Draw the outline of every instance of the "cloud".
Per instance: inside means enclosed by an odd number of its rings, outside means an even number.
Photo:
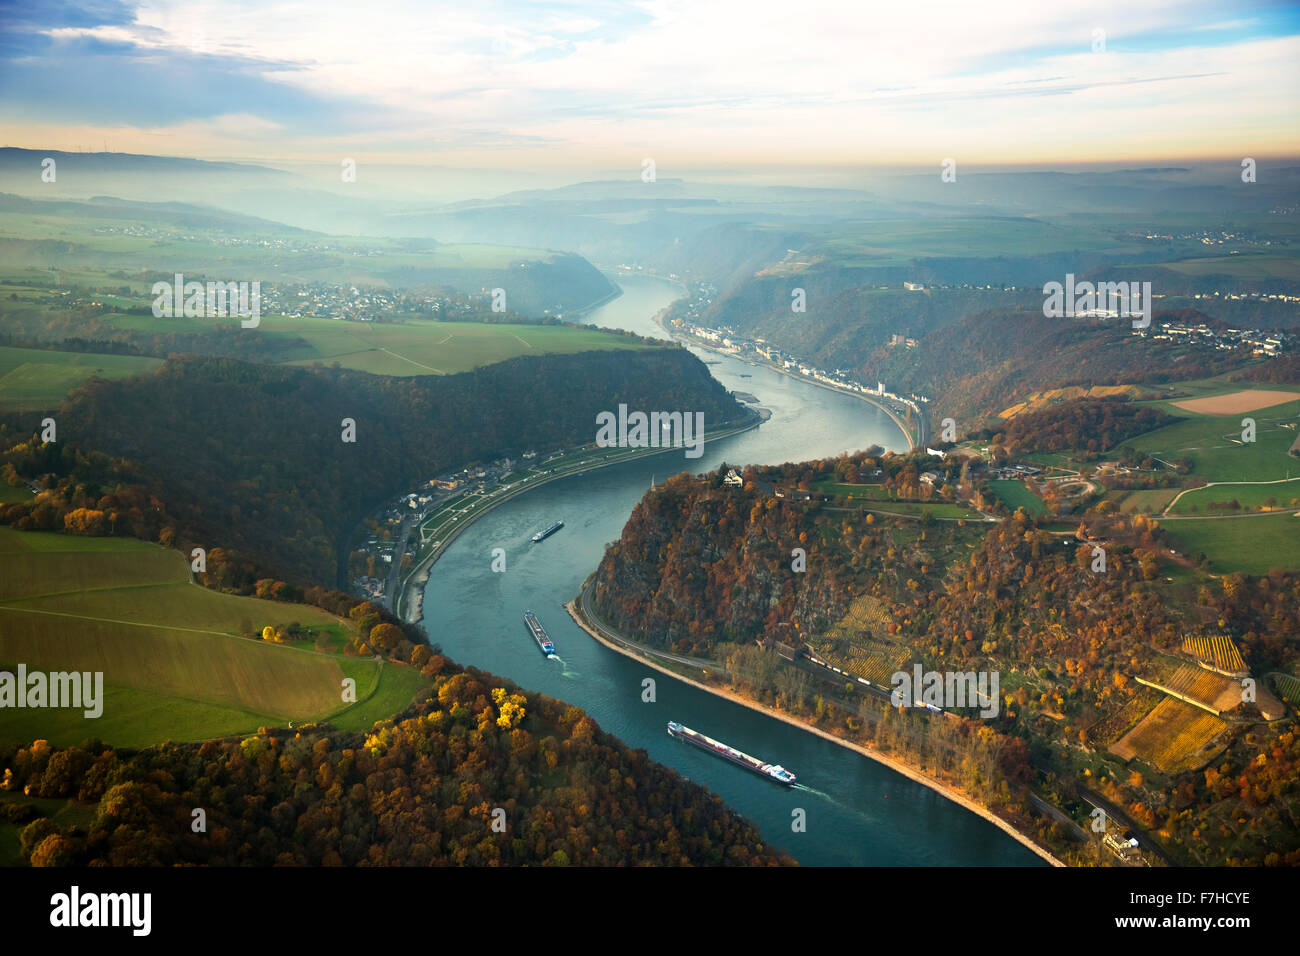
[[[1101,147],[1134,156],[1163,139],[1170,147],[1208,149],[1217,137],[1248,137],[1278,151],[1300,147],[1294,92],[1300,79],[1297,18],[1225,2],[1154,0],[1149,3],[1018,0],[992,5],[950,0],[862,8],[835,0],[803,0],[797,6],[761,0],[645,0],[633,3],[397,3],[362,5],[334,0],[255,3],[215,0],[199,5],[153,0],[133,7],[106,4],[101,19],[63,5],[42,26],[30,16],[14,34],[23,56],[0,57],[0,81],[21,94],[3,115],[20,126],[42,115],[66,122],[104,121],[187,132],[187,122],[233,113],[262,117],[276,127],[265,148],[290,140],[323,149],[364,135],[376,151],[514,149],[543,161],[583,153],[606,158],[655,148],[686,163],[712,158],[849,161],[880,155],[1060,156]],[[1198,29],[1206,22],[1226,23],[1232,38]],[[1105,32],[1105,52],[1093,53],[1094,30]]]

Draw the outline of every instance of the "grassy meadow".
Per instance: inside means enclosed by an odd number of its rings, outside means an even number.
[[[1000,479],[987,482],[996,495],[1012,510],[1023,508],[1028,515],[1035,516],[1040,516],[1046,513],[1046,508],[1042,500],[1025,486],[1023,481],[1011,479]]]
[[[155,369],[163,363],[160,359],[136,356],[54,351],[22,348],[0,347],[0,411],[32,411],[56,408],[67,394],[92,376],[104,378],[120,378]]]
[[[1160,526],[1169,534],[1177,551],[1194,558],[1204,553],[1209,561],[1211,571],[1220,574],[1238,571],[1253,575],[1262,575],[1274,568],[1300,568],[1300,518],[1293,517],[1293,511],[1268,515],[1160,521]]]
[[[327,719],[349,729],[360,729],[407,706],[422,681],[410,667],[320,652],[337,644],[346,625],[321,609],[214,592],[190,582],[187,563],[179,553],[132,539],[88,538],[0,529],[0,663],[11,668],[22,662],[31,670],[103,671],[106,692],[102,717],[88,721],[79,710],[0,710],[0,740],[27,741],[39,736],[64,745],[95,736],[120,746],[143,746],[165,740],[195,740],[255,731],[258,726]],[[296,622],[315,631],[315,640],[276,645],[242,636],[269,624],[277,626]],[[340,696],[344,677],[356,679],[357,704],[345,705]]]
[[[1245,482],[1277,480],[1300,473],[1300,461],[1286,453],[1297,437],[1296,425],[1300,422],[1300,401],[1292,401],[1240,415],[1224,416],[1198,415],[1181,410],[1165,402],[1158,403],[1165,411],[1181,417],[1176,421],[1130,440],[1124,444],[1144,455],[1150,455],[1165,461],[1186,458],[1192,462],[1194,474],[1210,481]],[[1256,440],[1252,443],[1242,443],[1242,418],[1254,418],[1256,425]]]

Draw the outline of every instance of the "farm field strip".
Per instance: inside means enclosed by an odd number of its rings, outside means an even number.
[[[94,376],[111,379],[120,378],[156,369],[162,364],[162,360],[148,357],[4,347],[0,347],[0,410],[30,411],[56,407],[70,391]]]
[[[1163,687],[1192,700],[1222,712],[1241,702],[1241,687],[1231,679],[1187,662],[1179,666],[1172,674],[1157,682]]]
[[[1226,393],[1219,395],[1170,402],[1174,407],[1200,414],[1217,417],[1239,414],[1271,407],[1300,399],[1300,393],[1292,391],[1250,389]]]

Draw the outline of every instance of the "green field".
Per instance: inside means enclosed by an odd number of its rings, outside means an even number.
[[[56,408],[69,391],[93,376],[105,378],[120,378],[155,369],[162,364],[161,360],[145,357],[0,347],[0,410],[11,411],[43,410]]]
[[[1034,452],[1021,456],[1022,462],[1038,464],[1048,469],[1048,475],[1055,471],[1077,471],[1079,463],[1072,454],[1064,453]]]
[[[813,489],[817,492],[828,495],[852,499],[883,501],[896,500],[896,494],[890,489],[886,489],[883,485],[866,483],[853,484],[828,480],[814,482]]]
[[[1190,491],[1180,497],[1169,513],[1178,515],[1202,513],[1233,513],[1233,509],[1221,507],[1211,509],[1211,503],[1227,504],[1235,499],[1242,510],[1261,510],[1267,508],[1300,508],[1300,476],[1289,481],[1261,484],[1221,483]],[[1296,463],[1295,471],[1300,472],[1300,462]]]
[[[1273,515],[1162,521],[1160,525],[1169,535],[1176,549],[1194,559],[1205,553],[1213,573],[1224,574],[1236,571],[1252,575],[1262,575],[1274,568],[1294,569],[1300,567],[1300,519],[1285,513]]]
[[[314,317],[263,316],[257,329],[242,330],[244,334],[260,336],[268,349],[281,363],[294,365],[333,364],[370,373],[397,376],[457,373],[523,355],[554,353],[566,354],[592,350],[651,348],[634,340],[596,330],[559,326],[418,320],[403,322],[366,323]],[[102,318],[122,328],[143,331],[203,332],[222,324],[236,327],[239,319],[159,318],[137,315],[105,314]]]
[[[1300,260],[1293,256],[1282,256],[1269,253],[1246,253],[1240,255],[1190,259],[1165,263],[1162,267],[1191,276],[1226,275],[1247,279],[1300,279]]]
[[[373,324],[312,317],[294,318],[263,313],[258,329],[239,329],[238,319],[160,318],[151,315],[152,283],[145,278],[161,269],[199,277],[255,278],[266,282],[348,284],[382,288],[400,285],[447,284],[474,296],[529,264],[565,275],[561,254],[548,250],[474,243],[447,244],[404,239],[321,236],[262,222],[257,237],[276,241],[274,252],[257,242],[227,243],[225,224],[203,229],[172,223],[141,206],[139,223],[122,217],[116,206],[101,218],[93,202],[79,214],[0,211],[0,241],[10,240],[8,261],[0,265],[0,318],[11,317],[25,329],[41,329],[45,317],[60,316],[74,300],[65,298],[76,286],[76,300],[104,309],[95,319],[132,332],[205,333],[226,325],[266,346],[253,360],[298,364],[318,362],[384,375],[452,374],[523,355],[646,347],[627,338],[590,329],[466,322],[442,323],[413,317]],[[73,388],[92,374],[114,377],[157,366],[157,359],[42,352],[24,356],[15,349],[10,357],[0,356],[0,411],[51,409]],[[124,225],[147,225],[148,237],[122,234]],[[526,285],[546,286],[545,280],[533,276]],[[54,251],[32,244],[33,239],[50,243]]]
[[[941,501],[923,502],[899,498],[896,492],[879,484],[850,484],[826,480],[813,483],[814,492],[858,502],[870,509],[911,517],[919,517],[928,513],[937,518],[966,518],[978,520],[982,517],[978,511],[963,505]]]
[[[1111,493],[1107,492],[1106,498],[1117,501],[1117,505],[1123,513],[1148,512],[1158,514],[1164,510],[1172,499],[1179,493],[1177,488],[1159,488],[1126,492],[1121,490]],[[1116,497],[1111,499],[1113,493]]]
[[[289,364],[338,363],[344,367],[391,376],[452,374],[523,355],[554,353],[567,354],[593,350],[650,348],[633,340],[594,330],[547,326],[414,321],[400,324],[370,324],[317,319],[292,319],[273,317],[262,321],[267,334],[303,338],[308,346],[289,359]]]
[[[187,564],[179,553],[130,539],[88,538],[0,529],[0,662],[11,667],[23,662],[31,670],[102,671],[105,686],[103,715],[89,720],[79,710],[9,709],[0,712],[0,740],[27,741],[39,736],[64,745],[95,736],[120,746],[143,746],[165,740],[194,740],[254,731],[258,726],[327,719],[357,730],[406,706],[422,681],[413,668],[316,652],[311,641],[280,645],[240,636],[266,626],[297,622],[316,631],[320,645],[336,644],[345,627],[322,609],[218,593],[190,582]],[[348,706],[341,702],[343,677],[356,679],[358,703]]]
[[[22,486],[12,486],[0,481],[0,504],[31,501],[33,497],[32,493]]]
[[[869,502],[865,501],[861,503],[869,510],[908,517],[922,517],[928,514],[936,518],[954,519],[961,518],[976,520],[982,520],[982,516],[978,511],[961,505],[944,502],[932,502],[928,503],[907,501],[885,502]]]
[[[1046,508],[1042,500],[1025,486],[1022,481],[1011,479],[1001,479],[988,482],[994,493],[1012,510],[1023,508],[1027,514],[1036,517],[1046,513]]]
[[[1193,464],[1193,473],[1210,481],[1271,481],[1300,473],[1300,461],[1286,453],[1298,435],[1295,426],[1300,420],[1300,401],[1293,401],[1243,414],[1222,417],[1194,415],[1163,402],[1157,403],[1171,414],[1181,416],[1179,420],[1130,440],[1124,444],[1143,455],[1149,455],[1167,461],[1187,457]],[[1249,444],[1241,443],[1242,418],[1251,417],[1256,421],[1256,442]]]
[[[254,263],[266,268],[269,250],[257,244],[230,245],[216,241],[228,227],[217,226],[211,238],[195,239],[193,227],[147,216],[148,207],[137,207],[142,219],[123,220],[116,209],[101,218],[94,200],[74,214],[0,210],[0,237],[22,240],[56,240],[66,245],[62,259],[81,266],[89,259],[110,257],[118,271],[157,267],[157,262],[177,263],[179,272],[196,272],[208,264],[240,265]],[[363,276],[369,281],[387,271],[401,267],[502,270],[520,261],[553,262],[554,252],[535,248],[477,243],[446,244],[426,242],[414,249],[409,241],[400,238],[327,236],[302,232],[264,219],[256,224],[257,238],[281,240],[287,244],[273,253],[270,278],[297,278],[307,281],[333,279],[344,273],[350,282]],[[135,236],[97,230],[119,230],[125,224],[146,226],[165,235]],[[241,222],[232,227],[247,237],[249,224]],[[72,281],[74,269],[61,269],[65,281]],[[114,286],[130,281],[113,278]],[[29,266],[25,272],[41,271]]]
[[[436,322],[424,320],[376,324],[325,319],[263,316],[260,327],[245,334],[258,335],[282,364],[307,365],[319,363],[390,376],[452,374],[523,355],[568,354],[593,350],[650,348],[633,340],[591,329],[532,325]],[[155,369],[163,363],[157,358],[0,347],[0,411],[54,410],[71,391],[91,377],[120,378]],[[118,326],[140,331],[204,332],[222,322],[234,326],[238,319],[158,319],[148,316],[105,313],[102,318]]]

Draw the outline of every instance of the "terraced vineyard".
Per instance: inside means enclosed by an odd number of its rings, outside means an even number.
[[[891,684],[891,676],[899,670],[908,655],[907,648],[870,641],[866,647],[855,647],[846,655],[832,658],[833,662],[846,672],[855,677],[861,677],[877,684]]]
[[[1176,773],[1203,763],[1209,756],[1208,747],[1228,726],[1226,722],[1192,705],[1166,697],[1136,726],[1110,748],[1111,752],[1126,760],[1138,758],[1166,773]]]
[[[1282,700],[1294,709],[1300,708],[1300,678],[1295,677],[1288,674],[1277,673],[1272,676],[1274,689]]]
[[[1109,747],[1119,739],[1132,727],[1159,704],[1164,697],[1159,691],[1140,685],[1136,685],[1138,689],[1131,700],[1092,726],[1088,731],[1089,740],[1094,746]]]
[[[1184,639],[1182,646],[1183,652],[1190,654],[1218,669],[1231,673],[1246,672],[1248,668],[1231,638],[1225,635],[1215,635],[1208,637],[1189,637]]]
[[[889,620],[889,612],[880,600],[868,594],[863,594],[856,598],[843,618],[831,629],[830,634],[852,638],[864,631],[874,635],[879,635],[885,633]]]
[[[819,654],[852,676],[861,677],[874,683],[889,684],[891,676],[897,671],[908,655],[906,648],[881,639],[887,632],[889,613],[883,602],[873,596],[864,594],[856,598],[843,618],[828,630],[816,648]]]
[[[1231,679],[1193,664],[1182,664],[1171,676],[1160,682],[1167,688],[1183,696],[1212,708],[1222,711],[1240,702],[1240,687]]]

